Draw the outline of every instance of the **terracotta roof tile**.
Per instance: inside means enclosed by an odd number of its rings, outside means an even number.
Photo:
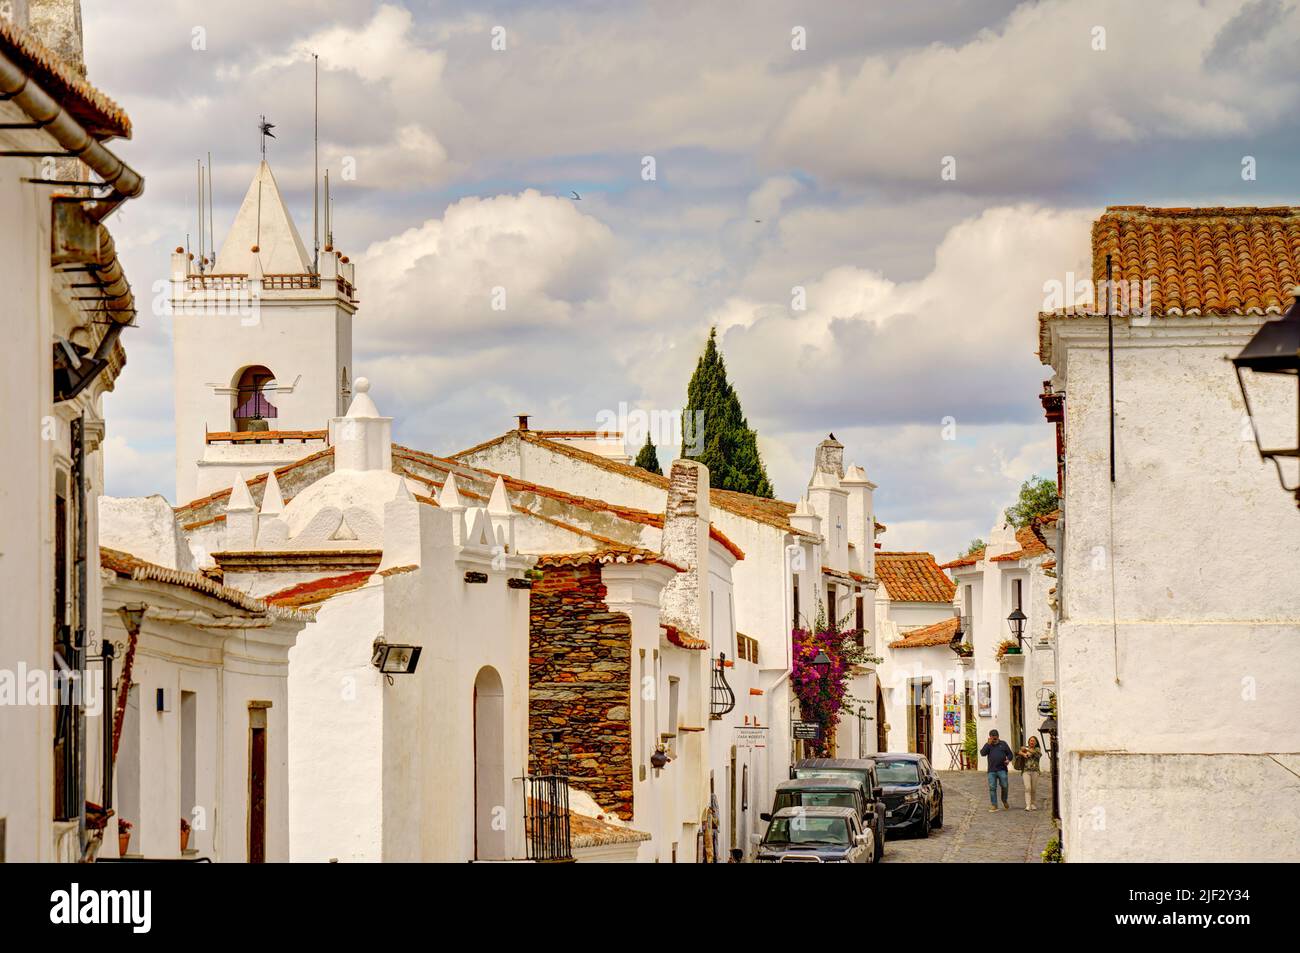
[[[100,567],[132,580],[158,582],[195,591],[252,614],[264,614],[294,621],[312,621],[314,613],[298,611],[291,607],[272,606],[265,600],[253,597],[237,589],[218,583],[199,573],[173,569],[149,562],[124,551],[100,547]]]
[[[118,104],[91,84],[59,56],[47,48],[31,33],[0,17],[0,52],[28,74],[92,135],[101,140],[114,137],[130,138],[132,130],[130,119]]]
[[[452,455],[456,461],[475,452],[498,445],[512,436],[611,473],[615,473],[667,490],[670,483],[666,477],[570,445],[547,439],[541,431],[515,430]],[[710,492],[711,504],[724,510],[802,536],[811,536],[790,526],[789,517],[796,507],[793,503],[713,488]]]
[[[927,552],[879,552],[876,556],[876,573],[892,601],[907,602],[951,603],[955,592],[955,585],[936,562],[934,556]]]
[[[354,590],[364,586],[372,574],[369,569],[300,583],[286,588],[265,597],[265,602],[284,607],[298,607],[320,603],[335,595]]]
[[[709,646],[707,641],[683,632],[675,626],[667,625],[661,625],[667,640],[672,644],[684,649],[695,650],[707,650]]]
[[[661,554],[635,546],[613,544],[592,552],[575,552],[541,554],[537,558],[536,565],[541,568],[572,565],[603,564],[654,563],[660,564],[679,572],[686,572],[685,568],[665,558]]]
[[[927,626],[910,631],[903,638],[890,643],[889,648],[893,649],[941,646],[950,644],[959,624],[959,618],[953,617]]]
[[[1092,225],[1093,286],[1104,289],[1107,255],[1111,256],[1113,280],[1124,290],[1150,281],[1150,314],[1158,317],[1281,314],[1290,307],[1300,277],[1300,207],[1263,207],[1152,208],[1144,206],[1112,206]],[[1047,323],[1054,318],[1083,317],[1106,313],[1104,300],[1040,315],[1040,355],[1047,357]]]

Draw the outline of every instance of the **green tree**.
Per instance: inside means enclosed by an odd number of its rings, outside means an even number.
[[[1047,478],[1033,476],[1021,485],[1017,503],[1005,511],[1005,518],[1018,530],[1030,524],[1035,518],[1046,515],[1060,508],[1055,481]]]
[[[984,539],[977,538],[972,540],[964,552],[960,554],[960,558],[968,557],[984,549],[986,545]]]
[[[649,434],[647,434],[645,445],[640,450],[635,461],[636,466],[652,473],[662,475],[662,471],[657,456],[656,448],[651,441]]]
[[[687,405],[683,412],[683,436],[682,457],[699,461],[709,468],[711,487],[771,498],[774,494],[757,446],[756,432],[749,428],[738,397],[727,377],[725,365],[716,341],[716,328],[713,328],[688,385]]]

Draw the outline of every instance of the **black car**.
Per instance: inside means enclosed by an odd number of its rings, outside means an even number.
[[[883,811],[877,812],[874,799],[869,799],[864,784],[856,778],[844,777],[812,777],[784,781],[777,785],[771,812],[759,814],[761,819],[769,822],[785,808],[849,807],[856,811],[864,829],[871,831],[878,845],[874,852],[873,862],[880,862],[880,833],[883,829]]]
[[[870,759],[812,758],[801,760],[792,766],[790,774],[793,779],[821,778],[856,779],[863,784],[867,793],[871,816],[868,824],[875,835],[878,848],[876,852],[877,857],[884,856],[886,840],[886,805],[877,775],[876,763]]]
[[[883,791],[887,811],[886,824],[890,829],[908,829],[927,837],[932,829],[943,828],[943,792],[941,783],[924,755],[913,753],[883,753],[875,756],[874,760]]]

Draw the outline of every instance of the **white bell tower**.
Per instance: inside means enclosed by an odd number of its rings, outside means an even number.
[[[269,167],[263,158],[215,261],[196,260],[181,247],[173,254],[171,271],[176,435],[176,504],[182,504],[231,486],[237,472],[249,477],[295,461],[326,447],[328,421],[345,413],[352,393],[352,320],[358,306],[353,264],[328,244],[322,250],[317,274]]]

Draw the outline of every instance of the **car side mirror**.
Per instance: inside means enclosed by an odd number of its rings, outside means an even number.
[[[855,835],[855,842],[859,845],[865,845],[868,843],[868,839],[869,835],[866,832]]]
[[[878,786],[873,789],[873,797],[878,799],[883,797],[884,793],[883,786]]]
[[[771,814],[767,812],[763,812],[759,815],[761,820],[766,822],[770,822],[772,818]]]

